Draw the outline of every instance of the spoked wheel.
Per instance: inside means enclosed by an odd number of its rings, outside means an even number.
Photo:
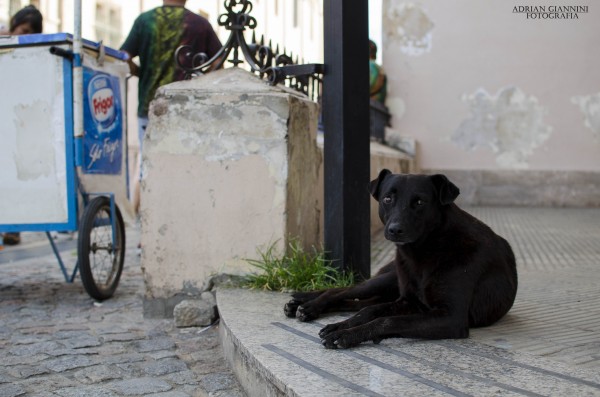
[[[107,197],[101,196],[93,199],[85,209],[79,228],[78,247],[78,256],[79,266],[82,282],[88,294],[93,298],[101,301],[111,297],[118,285],[123,268],[125,249],[125,236],[124,223],[120,212],[115,203],[115,231],[113,235],[110,201]]]

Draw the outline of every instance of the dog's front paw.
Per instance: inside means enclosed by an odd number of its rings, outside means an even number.
[[[362,342],[357,336],[357,334],[348,330],[342,330],[340,331],[335,331],[322,338],[321,342],[325,348],[330,349],[336,349],[338,348],[345,349],[353,347],[358,345]]]
[[[302,302],[295,299],[291,299],[289,302],[284,305],[284,312],[287,317],[291,317],[292,318],[296,317],[297,310],[300,305]]]
[[[313,309],[310,305],[304,304],[297,307],[296,316],[300,321],[305,322],[311,321],[319,317],[319,312]]]
[[[337,322],[339,323],[329,324],[327,325],[319,331],[319,336],[323,339],[325,338],[329,335],[339,330],[344,329],[344,327],[342,327],[342,322]]]

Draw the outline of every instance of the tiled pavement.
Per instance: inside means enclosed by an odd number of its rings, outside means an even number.
[[[481,219],[495,226],[497,232],[505,236],[513,247],[517,258],[520,280],[520,285],[516,304],[504,321],[493,327],[473,331],[473,335],[476,339],[491,345],[511,350],[528,352],[581,368],[588,368],[600,372],[600,209],[543,209],[513,208],[507,209],[475,208],[471,211]]]
[[[430,341],[386,339],[380,345],[364,344],[351,350],[325,350],[320,344],[316,333],[325,324],[338,321],[343,317],[336,315],[325,317],[314,323],[302,323],[285,317],[282,312],[283,304],[289,299],[286,295],[239,290],[221,290],[217,295],[222,321],[221,330],[225,353],[242,383],[253,395],[324,396],[330,395],[417,396],[441,395],[476,396],[499,395],[556,396],[600,396],[600,230],[600,209],[484,208],[470,208],[471,212],[509,240],[517,256],[519,275],[519,292],[513,309],[503,320],[491,327],[473,330],[468,340]],[[393,254],[393,246],[376,237],[372,250],[376,265]]]

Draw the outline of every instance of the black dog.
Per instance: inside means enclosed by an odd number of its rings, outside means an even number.
[[[319,333],[325,348],[348,348],[370,340],[376,343],[385,338],[396,337],[438,339],[469,337],[469,327],[489,326],[502,318],[512,307],[517,291],[517,274],[514,254],[507,241],[493,232],[490,228],[455,205],[454,201],[460,190],[443,175],[398,175],[382,169],[377,179],[370,183],[371,193],[379,203],[379,217],[385,225],[385,237],[397,245],[396,258],[368,280],[353,287],[292,294],[293,299],[285,305],[284,312],[289,317],[297,317],[301,321],[312,321],[322,313],[336,311],[361,310],[345,321],[325,326]]]

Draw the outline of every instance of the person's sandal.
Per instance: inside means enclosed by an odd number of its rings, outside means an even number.
[[[18,233],[5,233],[3,239],[3,243],[6,245],[15,245],[19,244],[21,240],[20,238],[20,234]]]

